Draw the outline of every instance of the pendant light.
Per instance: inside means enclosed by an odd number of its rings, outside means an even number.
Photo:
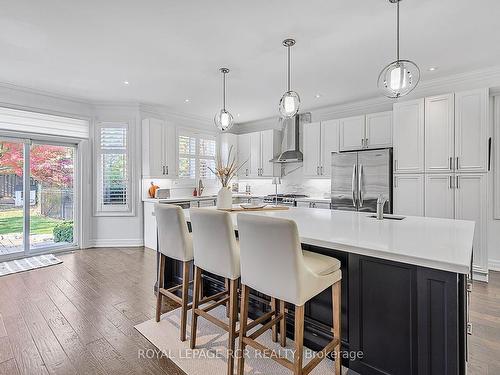
[[[215,114],[214,120],[215,124],[219,130],[224,131],[228,130],[232,127],[234,123],[233,116],[227,111],[225,106],[226,102],[226,74],[230,72],[228,68],[221,68],[219,69],[222,74],[223,97],[222,98],[222,109]]]
[[[287,49],[287,91],[283,95],[280,101],[279,106],[279,110],[283,118],[291,118],[297,114],[299,110],[300,104],[300,98],[298,94],[290,89],[290,69],[290,48],[295,45],[296,41],[293,39],[285,39],[282,43]]]
[[[397,3],[397,46],[396,51],[397,59],[386,66],[379,75],[378,80],[378,86],[388,98],[398,98],[406,95],[412,91],[418,84],[420,79],[420,71],[417,65],[413,62],[409,60],[400,60],[400,45],[399,36],[400,32],[399,11],[399,4],[401,0],[389,0],[390,3]]]

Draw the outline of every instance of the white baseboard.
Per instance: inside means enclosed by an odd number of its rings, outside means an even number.
[[[92,241],[90,241],[91,247],[139,247],[144,246],[144,240],[142,239],[95,239]]]
[[[500,260],[490,259],[488,264],[489,270],[498,271],[500,271]]]

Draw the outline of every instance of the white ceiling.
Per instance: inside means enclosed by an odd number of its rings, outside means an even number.
[[[292,52],[292,86],[301,96],[303,109],[377,96],[376,80],[380,69],[395,58],[395,8],[386,0],[341,1],[337,0],[257,0],[251,1],[229,0],[105,0],[22,0],[10,1],[2,0],[1,4],[0,27],[0,81],[86,99],[113,101],[134,101],[167,105],[175,111],[211,118],[220,105],[220,65],[231,69],[228,79],[228,108],[240,123],[277,114],[278,101],[285,88],[285,49],[280,42],[287,37],[293,37],[298,41]],[[500,64],[500,0],[404,0],[401,4],[401,57],[412,59],[421,67],[423,80]],[[431,65],[440,67],[436,72],[426,71]]]

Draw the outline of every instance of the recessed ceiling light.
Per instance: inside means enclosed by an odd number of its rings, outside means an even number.
[[[185,99],[184,101],[185,103],[189,103],[191,101],[189,99]]]
[[[428,71],[432,71],[430,72],[435,71],[439,68],[437,67],[430,67],[429,66]]]
[[[315,93],[315,98],[317,98],[317,99],[321,97],[321,94],[317,93],[316,95]]]
[[[122,82],[124,83],[123,84],[127,86],[130,85],[130,82],[126,80]]]
[[[240,115],[241,114],[237,113],[237,117],[240,117]]]

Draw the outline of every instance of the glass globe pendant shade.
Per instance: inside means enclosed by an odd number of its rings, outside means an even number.
[[[233,126],[234,122],[233,116],[226,110],[222,109],[215,115],[214,120],[215,124],[219,130],[224,131],[228,130],[229,129]]]
[[[398,98],[406,95],[412,91],[417,85],[420,79],[420,70],[416,64],[409,60],[397,60],[386,66],[381,72],[378,79],[378,87],[383,90],[384,94],[390,98]]]
[[[283,118],[291,118],[297,114],[299,110],[300,104],[300,98],[296,91],[286,91],[282,97],[279,104],[279,110]]]

